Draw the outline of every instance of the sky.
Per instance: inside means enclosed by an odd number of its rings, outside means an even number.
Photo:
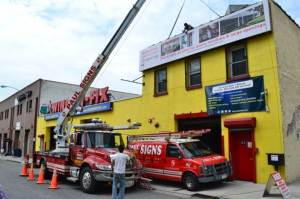
[[[0,0],[0,85],[6,85],[21,89],[40,78],[68,83],[79,84],[89,68],[96,58],[102,51],[136,0]],[[141,76],[139,69],[139,52],[143,49],[167,38],[180,8],[184,0],[148,0],[113,52],[102,70],[93,83],[93,87],[100,87],[109,86],[110,89],[141,94],[142,85],[125,82],[119,79],[127,79],[132,80]],[[199,0],[186,0],[185,5],[179,18],[172,35],[181,33],[185,22],[195,26],[205,23],[218,17]],[[219,14],[224,15],[229,4],[253,4],[259,0],[203,0]],[[276,0],[283,8],[296,22],[300,25],[300,0]],[[0,88],[0,102],[17,91],[9,88]]]

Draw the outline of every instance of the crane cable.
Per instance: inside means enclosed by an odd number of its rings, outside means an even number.
[[[184,6],[185,2],[185,0],[184,0],[182,5],[177,16],[173,26],[169,35],[168,38],[169,39],[174,29],[176,24],[177,24],[178,19]]]
[[[203,4],[215,14],[219,17],[221,17],[221,15],[220,15],[213,9],[205,2],[202,0],[200,0]]]

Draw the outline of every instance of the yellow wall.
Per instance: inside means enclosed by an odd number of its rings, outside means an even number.
[[[250,75],[253,76],[263,75],[265,88],[268,92],[267,101],[269,112],[262,112],[244,113],[222,116],[222,120],[228,118],[251,117],[256,117],[257,123],[255,130],[255,136],[256,146],[259,151],[256,157],[257,173],[257,181],[262,183],[267,181],[268,174],[273,171],[273,167],[267,165],[267,157],[266,153],[283,153],[284,149],[283,142],[281,110],[280,105],[280,98],[278,76],[276,56],[275,46],[273,36],[272,34],[262,35],[248,40],[247,51],[248,49],[248,59]],[[223,126],[222,132],[228,136],[228,129]],[[284,177],[284,168],[279,168]],[[228,156],[228,145],[224,148],[226,148]]]
[[[167,71],[168,95],[158,97],[154,97],[154,70],[152,69],[144,72],[145,77],[142,97],[122,101],[114,102],[113,111],[74,117],[73,123],[80,123],[80,120],[92,118],[99,118],[113,125],[127,124],[127,119],[142,122],[142,127],[138,130],[134,130],[124,133],[153,133],[161,131],[177,131],[177,125],[173,114],[188,113],[206,112],[205,86],[226,82],[226,68],[225,47],[221,47],[201,54],[202,88],[187,91],[185,87],[185,65],[184,59],[167,64]],[[259,150],[257,156],[257,182],[263,183],[267,181],[268,174],[272,171],[273,167],[267,165],[267,158],[266,153],[271,152],[283,153],[283,144],[281,128],[280,98],[278,81],[276,57],[273,34],[268,33],[247,40],[247,44],[248,60],[250,76],[264,75],[264,79],[265,87],[268,91],[268,102],[269,112],[264,112],[242,113],[222,116],[222,133],[225,139],[225,154],[228,158],[228,129],[224,127],[224,119],[228,118],[251,117],[256,117],[257,121],[257,125],[255,129],[255,134],[256,146]],[[55,125],[54,121],[45,122],[43,118],[39,118],[37,135],[46,132],[46,127]],[[156,122],[160,124],[159,128],[153,127]],[[151,125],[148,121],[151,118],[155,118]],[[39,138],[37,140],[37,149],[39,149]]]

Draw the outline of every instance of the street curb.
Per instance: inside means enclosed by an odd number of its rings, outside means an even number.
[[[0,160],[10,161],[11,162],[22,163],[22,160],[16,159],[8,158],[4,156],[1,157],[0,155]]]
[[[4,160],[17,163],[21,163],[23,162],[19,160],[15,160],[5,159]]]
[[[192,197],[206,198],[209,199],[222,199],[220,197],[214,196],[203,194],[195,193],[197,194],[193,194]]]

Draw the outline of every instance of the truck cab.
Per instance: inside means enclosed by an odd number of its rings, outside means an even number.
[[[113,172],[111,166],[110,156],[118,152],[118,146],[124,144],[121,134],[116,132],[99,130],[82,129],[78,130],[74,133],[74,142],[70,146],[70,162],[72,166],[70,169],[70,175],[80,180],[81,187],[83,191],[87,192],[91,192],[94,188],[92,187],[97,184],[96,182],[112,182]],[[129,150],[124,150],[125,154],[129,155],[130,159],[127,163],[125,176],[126,182],[126,187],[133,186],[140,177],[142,169],[142,165]]]
[[[199,188],[200,183],[217,182],[226,180],[231,176],[232,172],[230,162],[223,156],[213,153],[201,140],[188,138],[162,139],[157,139],[157,137],[153,139],[149,138],[145,139],[131,139],[128,146],[135,151],[136,157],[143,164],[145,177],[178,182],[182,182],[186,189],[193,191]]]

